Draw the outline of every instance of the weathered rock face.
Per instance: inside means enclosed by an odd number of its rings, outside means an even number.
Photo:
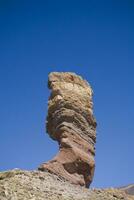
[[[34,171],[12,170],[13,171],[1,172],[0,173],[0,200],[134,200],[134,196],[130,196],[126,194],[122,191],[115,189],[87,189],[79,186],[73,185],[67,181],[65,181],[57,176],[48,172]]]
[[[54,72],[49,74],[48,86],[51,90],[51,93],[48,105],[48,109],[47,124],[46,123],[47,131],[53,140],[57,140],[59,144],[59,153],[50,161],[42,164],[39,168],[39,170],[44,171],[48,171],[52,173],[56,174],[64,178],[72,183],[83,186],[88,187],[92,181],[94,173],[95,165],[94,157],[95,153],[95,149],[94,147],[96,140],[96,122],[93,116],[92,90],[89,84],[79,76],[73,73],[62,73]]]

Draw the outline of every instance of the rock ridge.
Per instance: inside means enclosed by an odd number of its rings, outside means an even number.
[[[0,172],[0,200],[54,200],[134,200],[134,196],[127,195],[126,193],[118,189],[110,188],[112,189],[87,189],[78,185],[71,184],[69,181],[65,181],[63,178],[59,178],[59,176],[52,174],[48,172],[34,171],[27,171],[21,170],[17,169],[19,170],[12,170],[4,172]]]

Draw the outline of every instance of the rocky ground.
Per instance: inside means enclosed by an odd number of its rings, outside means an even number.
[[[118,200],[130,200],[134,199],[134,196],[130,195],[127,195],[125,192],[118,189],[87,189],[79,186],[73,185],[59,177],[55,175],[48,172],[32,171],[27,171],[19,170],[15,169],[17,170],[13,170],[5,172],[1,172],[0,175],[0,200]]]

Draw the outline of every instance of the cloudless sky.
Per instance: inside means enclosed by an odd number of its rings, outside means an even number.
[[[94,92],[94,113],[98,124],[97,128],[96,161],[96,170],[92,187],[107,187],[127,185],[134,182],[134,54],[134,0],[41,0],[0,0],[0,171],[18,168],[29,170],[36,169],[41,163],[50,159],[55,155],[58,150],[58,146],[56,142],[51,140],[45,130],[45,120],[47,113],[47,102],[49,94],[47,87],[48,73],[52,71],[70,71],[79,74],[89,81],[93,88]]]

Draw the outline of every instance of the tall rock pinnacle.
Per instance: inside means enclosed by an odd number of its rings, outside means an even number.
[[[73,73],[53,72],[49,74],[48,86],[50,90],[51,88],[51,93],[48,104],[48,112],[46,128],[48,133],[52,139],[58,141],[59,147],[59,151],[57,155],[50,161],[42,164],[38,169],[42,171],[48,171],[52,173],[56,174],[64,178],[74,184],[83,186],[88,187],[92,181],[94,173],[95,165],[94,157],[95,155],[95,147],[94,147],[96,140],[96,123],[95,119],[93,115],[92,90],[88,82],[84,80],[79,76]]]

